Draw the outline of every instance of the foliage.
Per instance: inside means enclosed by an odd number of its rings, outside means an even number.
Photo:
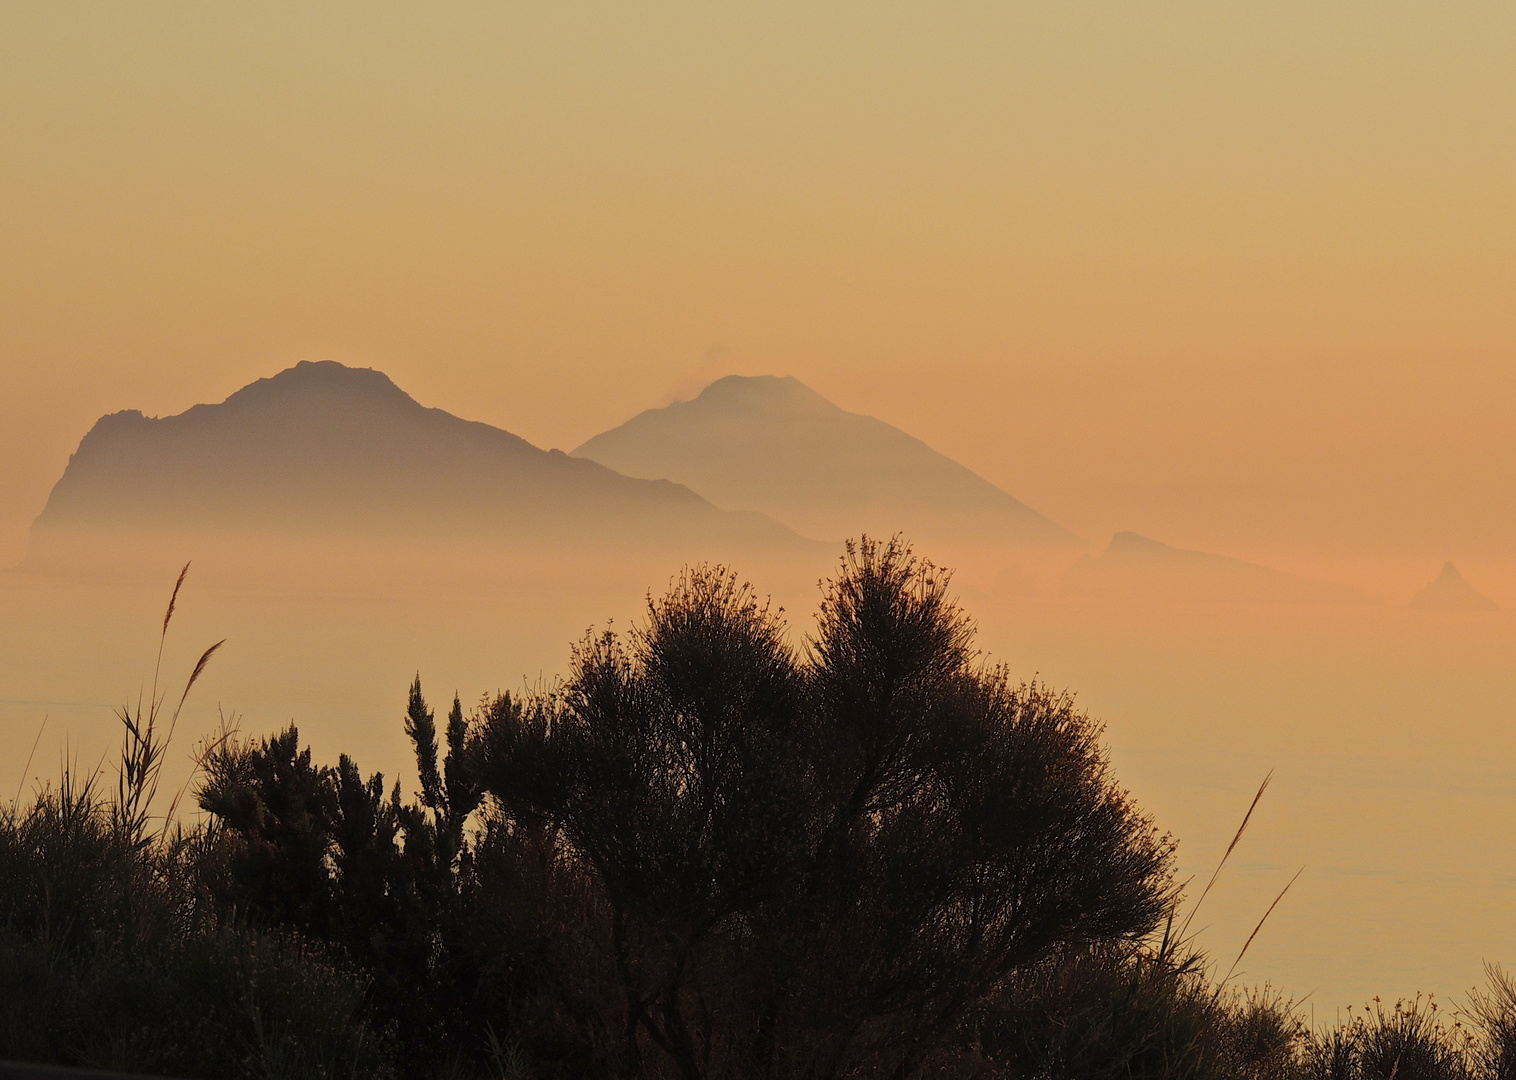
[[[1170,847],[1111,780],[1094,725],[1069,699],[975,662],[971,623],[948,598],[946,577],[900,545],[866,541],[850,549],[802,657],[790,650],[780,618],[727,572],[689,570],[625,643],[607,633],[580,643],[564,686],[531,702],[495,701],[485,719],[483,776],[508,828],[540,831],[571,895],[589,898],[585,936],[598,955],[569,989],[621,1043],[606,1052],[625,1072],[684,1076],[901,1075],[952,1052],[968,1013],[1061,947],[1138,939],[1156,928],[1171,903]]]
[[[1267,1080],[1294,1076],[1304,1032],[1288,1004],[1269,992],[1222,993],[1206,976],[1203,956],[1143,944],[1136,947],[1097,945],[1065,952],[1028,972],[1010,990],[982,1008],[973,1025],[977,1049],[1004,1075],[1089,1080],[1160,1077],[1181,1080],[1227,1077]]]
[[[204,836],[167,831],[144,838],[123,827],[120,806],[103,798],[96,777],[65,772],[60,789],[43,791],[25,812],[13,806],[0,820],[0,1057],[203,1077],[281,1076],[289,1078],[387,1075],[389,1052],[365,1021],[364,981],[307,943],[232,925],[219,926],[203,904],[200,876],[216,859]]]

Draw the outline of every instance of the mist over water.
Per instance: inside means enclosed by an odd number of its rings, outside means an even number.
[[[986,617],[983,640],[1017,668],[1078,691],[1085,708],[1105,719],[1117,772],[1156,819],[1180,838],[1180,870],[1204,881],[1225,848],[1260,779],[1272,769],[1275,777],[1235,857],[1198,918],[1203,941],[1224,969],[1295,869],[1307,868],[1248,951],[1241,969],[1246,983],[1268,981],[1297,997],[1310,993],[1319,1018],[1332,1019],[1338,1007],[1420,991],[1459,995],[1482,978],[1482,961],[1510,962],[1516,941],[1511,919],[1516,873],[1510,856],[1516,836],[1508,766],[1516,747],[1516,672],[1511,668],[1516,622],[1508,615],[1434,615],[1385,606],[1359,608],[1119,610],[1047,605]]]
[[[964,576],[960,592],[979,625],[985,659],[1076,694],[1081,705],[1105,722],[1116,774],[1162,827],[1177,835],[1182,875],[1208,877],[1265,773],[1275,776],[1236,855],[1195,922],[1223,973],[1276,894],[1301,865],[1307,869],[1249,948],[1238,977],[1247,984],[1270,982],[1332,1020],[1340,1008],[1420,990],[1456,997],[1480,980],[1482,963],[1516,961],[1516,794],[1509,783],[1509,763],[1516,755],[1516,618],[1509,612],[1429,612],[1393,605],[1165,604],[1082,600],[1052,595],[997,595]],[[674,557],[603,566],[544,557],[521,573],[479,562],[439,566],[440,556],[381,571],[356,556],[347,576],[266,571],[261,579],[214,562],[192,568],[167,637],[162,681],[173,695],[206,645],[228,638],[191,696],[174,743],[165,790],[184,784],[194,742],[234,715],[245,734],[263,735],[294,721],[321,761],[345,752],[413,789],[415,772],[401,726],[407,684],[417,672],[435,702],[457,691],[466,706],[481,695],[551,680],[566,669],[570,646],[590,627],[626,630],[680,566]],[[84,767],[109,769],[120,728],[111,711],[148,687],[173,569],[164,565],[130,583],[8,574],[0,580],[0,782],[14,786],[46,716],[25,786],[54,778],[64,749]],[[754,565],[736,567],[784,608],[797,642],[807,632],[828,560]]]

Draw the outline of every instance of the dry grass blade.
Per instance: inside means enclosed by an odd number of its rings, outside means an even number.
[[[190,565],[188,561],[181,570],[171,595],[163,622],[163,631],[165,635],[175,609],[178,594],[185,580]]]
[[[1192,921],[1231,855],[1238,845],[1248,826],[1252,815],[1272,779],[1272,769],[1261,783],[1233,838],[1204,889],[1180,929],[1178,937],[1183,940]]]
[[[1237,957],[1229,969],[1226,978],[1218,985],[1218,990],[1227,984],[1253,941],[1261,930],[1271,913],[1303,872],[1303,866],[1289,881],[1271,903],[1245,942]]]
[[[151,696],[151,712],[156,713],[158,702],[157,691],[167,630],[175,610],[178,593],[182,587],[191,563],[187,561],[178,576],[165,614],[160,635],[160,642],[154,672]]]
[[[222,639],[208,648],[202,655],[193,670],[188,680],[180,701],[179,706],[181,708],[190,690],[203,672],[211,656],[223,645],[227,639]]]
[[[208,648],[201,656],[188,679],[180,700],[170,721],[168,735],[165,742],[172,740],[180,713],[190,691],[206,667],[210,658],[228,639],[222,639]]]
[[[45,714],[32,747],[22,771],[16,794],[13,800],[13,805],[19,804],[20,796],[25,784],[25,779],[33,759],[49,717]]]
[[[225,639],[214,644],[201,655],[186,683],[163,738],[158,737],[158,725],[164,701],[157,693],[167,629],[174,613],[179,592],[186,578],[190,563],[186,563],[178,576],[164,617],[152,689],[145,710],[140,696],[135,710],[124,706],[117,714],[125,729],[119,772],[118,797],[112,811],[117,826],[136,849],[151,843],[156,839],[149,833],[150,808],[157,793],[165,751],[175,732],[180,714],[190,692]],[[178,795],[164,821],[166,829],[180,800]]]

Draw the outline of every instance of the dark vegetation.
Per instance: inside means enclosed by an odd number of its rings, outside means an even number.
[[[0,1057],[207,1078],[284,1077],[1059,1078],[1459,1078],[1516,1076],[1516,987],[1498,971],[1455,1021],[1420,999],[1311,1033],[1286,1000],[1219,981],[1177,920],[1171,846],[1110,776],[1097,725],[1066,697],[977,660],[970,621],[949,599],[945,576],[898,544],[861,542],[826,586],[814,636],[795,648],[778,613],[723,569],[689,569],[629,636],[590,635],[574,649],[567,678],[544,692],[489,697],[466,714],[456,697],[441,724],[415,681],[403,721],[416,753],[421,792],[413,800],[347,758],[319,765],[294,728],[250,741],[227,729],[198,748],[197,825],[150,813],[174,720],[155,683],[146,703],[122,712],[125,736],[115,792],[76,770],[0,817]]]

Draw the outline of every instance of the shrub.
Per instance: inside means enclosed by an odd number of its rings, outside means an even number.
[[[530,836],[558,866],[537,902],[582,911],[585,964],[565,977],[574,1002],[620,1043],[605,1049],[624,1071],[685,1076],[903,1075],[956,1050],[968,1014],[1061,948],[1138,939],[1159,924],[1171,901],[1170,848],[1110,778],[1096,726],[1069,699],[975,662],[970,621],[948,598],[946,577],[898,543],[853,545],[823,598],[817,634],[800,656],[790,649],[780,617],[721,569],[689,570],[626,642],[607,634],[581,643],[562,688],[524,703],[501,697],[485,718],[483,780],[502,812],[501,835]]]
[[[1130,946],[1101,945],[1062,952],[1018,978],[1009,989],[981,1010],[970,1029],[977,1050],[1003,1074],[1059,1080],[1127,1080],[1131,1078],[1164,1078],[1168,1080],[1265,1080],[1294,1077],[1304,1031],[1289,1005],[1268,992],[1234,993],[1221,991],[1208,977],[1199,954],[1177,955],[1161,943]]]
[[[1446,1023],[1433,999],[1419,997],[1398,1001],[1388,1010],[1377,1000],[1362,1013],[1331,1029],[1314,1034],[1305,1048],[1301,1072],[1312,1080],[1466,1080],[1493,1075],[1479,1070],[1479,1048],[1473,1034],[1456,1022]]]
[[[364,982],[297,940],[218,925],[198,902],[197,878],[212,855],[202,836],[171,833],[141,847],[119,827],[119,807],[103,798],[92,778],[80,780],[66,773],[58,791],[43,791],[25,812],[13,806],[0,820],[0,1058],[92,1066],[205,1078],[383,1076],[389,1071],[387,1046],[364,1023]]]

